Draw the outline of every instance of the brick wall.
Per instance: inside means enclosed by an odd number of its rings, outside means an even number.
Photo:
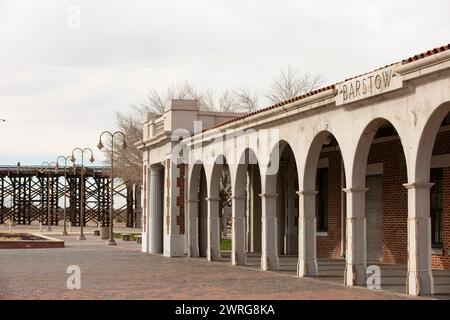
[[[329,158],[328,179],[328,227],[327,236],[321,236],[317,237],[317,254],[318,258],[331,257],[335,258],[340,257],[341,233],[341,188],[341,166],[340,151],[333,151],[321,154],[321,158]],[[318,200],[316,203],[316,208],[318,208]],[[318,190],[318,184],[315,189]],[[318,213],[316,209],[316,217]],[[317,222],[320,222],[318,218]]]
[[[443,224],[442,228],[443,232],[443,255],[432,255],[432,264],[433,268],[440,269],[450,269],[450,168],[444,168],[443,171],[443,218],[442,222]],[[434,145],[433,154],[435,155],[446,154],[450,153],[450,132],[443,132],[438,134]]]
[[[394,140],[373,144],[369,154],[368,163],[383,162],[383,172],[382,211],[381,215],[382,223],[381,235],[382,239],[383,263],[402,264],[407,263],[407,190],[402,185],[407,182],[407,171],[405,158],[400,140]],[[341,210],[340,163],[340,155],[338,151],[322,153],[321,158],[329,157],[329,184],[328,233],[327,237],[317,237],[317,257],[326,257],[337,258],[340,254],[340,214]],[[444,176],[443,197],[443,249],[444,255],[432,255],[433,268],[440,269],[450,269],[450,168],[443,169]],[[438,134],[434,147],[433,155],[450,154],[450,132],[443,132]]]
[[[406,162],[400,140],[395,140],[373,144],[369,153],[368,163],[383,162],[382,195],[382,211],[381,215],[382,225],[381,236],[382,240],[383,262],[386,263],[401,264],[407,262],[407,190],[403,185],[407,182],[407,173]]]
[[[443,241],[443,251],[446,255],[432,255],[432,262],[433,268],[440,269],[450,269],[450,213],[450,168],[444,168],[443,172],[443,224],[442,229],[443,233],[442,237]]]

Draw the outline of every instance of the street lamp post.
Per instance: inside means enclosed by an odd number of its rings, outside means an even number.
[[[62,234],[65,235],[67,235],[68,234],[66,228],[66,219],[67,197],[67,160],[70,160],[71,157],[69,156],[60,156],[57,158],[56,165],[56,171],[58,171],[59,167],[59,160],[60,158],[64,159],[64,203],[63,220],[64,218],[63,230]]]
[[[87,150],[88,151],[92,154],[89,160],[91,163],[95,161],[92,149],[88,148],[80,149],[82,148],[77,147],[72,150],[71,160],[75,166],[75,163],[76,160],[74,156],[74,152],[78,150],[81,152],[82,165],[81,168],[81,194],[80,203],[81,201],[80,208],[80,236],[79,234],[78,240],[86,240],[86,239],[83,232],[84,222],[84,205],[85,207],[84,200],[84,154]]]
[[[51,225],[51,221],[50,217],[51,213],[50,192],[50,168],[52,164],[54,164],[56,168],[56,163],[54,162],[50,162],[50,163],[46,161],[41,164],[41,166],[46,166],[45,169],[46,170],[40,170],[41,173],[47,173],[47,225],[48,223],[47,231],[52,231]]]
[[[109,239],[106,245],[116,245],[113,232],[113,223],[114,197],[113,199],[114,193],[114,138],[118,135],[122,135],[123,141],[122,148],[126,148],[125,136],[123,132],[117,131],[113,133],[109,131],[105,131],[100,134],[99,142],[97,146],[100,151],[104,147],[102,141],[102,136],[105,134],[109,135],[111,139],[111,176],[110,199],[110,212],[109,216],[110,226]]]

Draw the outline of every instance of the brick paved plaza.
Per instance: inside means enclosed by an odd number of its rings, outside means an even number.
[[[77,241],[75,232],[65,238],[67,247],[60,249],[7,249],[0,251],[0,299],[7,299],[411,299],[408,296],[384,291],[373,291],[363,288],[349,288],[325,279],[300,279],[289,273],[262,272],[252,267],[231,267],[228,262],[208,262],[204,259],[169,258],[141,253],[139,244],[118,240],[116,248],[105,246],[103,240],[93,236],[92,230],[88,230],[86,242]],[[81,269],[81,290],[66,290],[66,268],[70,265],[78,265]]]

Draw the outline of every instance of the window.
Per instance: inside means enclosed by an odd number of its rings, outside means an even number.
[[[318,192],[319,190],[318,197],[318,232],[324,232],[328,231],[328,168],[322,168],[318,170]]]
[[[431,226],[432,248],[442,248],[442,205],[443,189],[442,187],[443,183],[443,179],[442,168],[432,169],[430,182],[434,183],[434,184],[430,191],[430,202]]]

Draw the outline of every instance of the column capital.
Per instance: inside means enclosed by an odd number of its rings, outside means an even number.
[[[208,198],[205,198],[206,201],[213,202],[218,202],[222,199],[218,198],[206,197]]]
[[[248,197],[244,196],[231,196],[231,199],[234,200],[244,200]]]
[[[415,182],[411,183],[407,183],[402,185],[407,189],[430,189],[434,184],[435,183],[425,182]]]
[[[319,193],[318,191],[310,190],[303,190],[299,191],[296,191],[296,195],[297,194],[300,196],[314,196],[318,194]]]
[[[272,194],[266,193],[262,193],[258,195],[262,198],[277,198],[279,195],[276,193]]]
[[[342,189],[346,194],[359,193],[365,193],[370,190],[368,189],[370,188],[346,188]]]

